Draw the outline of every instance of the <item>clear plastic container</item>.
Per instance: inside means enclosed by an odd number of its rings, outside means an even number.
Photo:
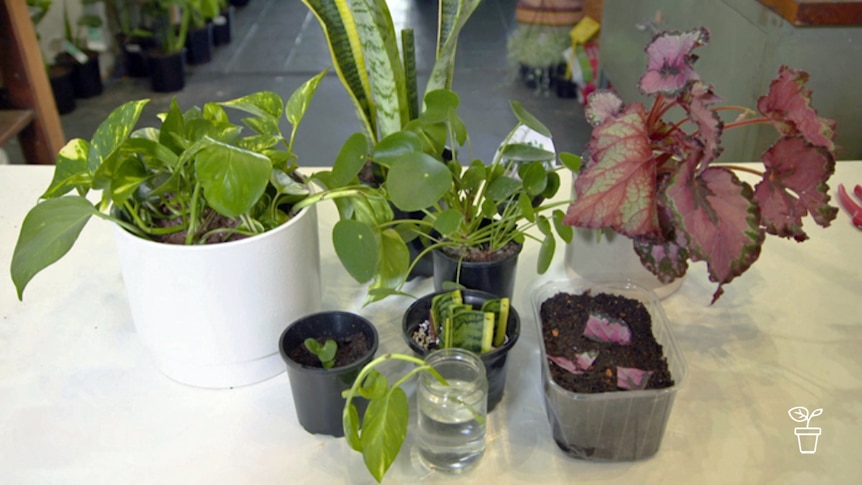
[[[542,373],[546,410],[555,441],[562,450],[575,458],[599,461],[626,461],[647,458],[655,454],[660,446],[676,393],[685,380],[687,370],[685,361],[671,333],[667,318],[655,293],[629,282],[600,284],[573,279],[547,282],[533,289],[531,297],[540,345]],[[589,289],[593,294],[608,293],[635,299],[644,303],[652,318],[653,335],[663,348],[674,384],[670,388],[609,392],[592,394],[576,393],[564,389],[552,380],[544,342],[542,338],[540,311],[542,303],[558,293],[580,294]]]

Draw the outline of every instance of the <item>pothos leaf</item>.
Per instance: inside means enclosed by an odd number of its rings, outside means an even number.
[[[406,436],[409,411],[408,399],[404,391],[400,388],[393,388],[386,398],[371,400],[364,415],[360,439],[364,461],[367,468],[379,483],[398,454]]]
[[[765,168],[763,179],[755,186],[755,199],[760,207],[763,224],[768,233],[784,237],[791,237],[800,242],[808,238],[802,228],[802,217],[809,213],[819,225],[826,227],[837,215],[838,209],[828,205],[830,199],[827,181],[834,171],[835,162],[832,156],[823,149],[807,143],[801,138],[786,138],[781,139],[764,153],[762,158]]]
[[[655,165],[645,124],[646,120],[643,105],[633,103],[619,117],[608,121],[593,130],[589,148],[592,157],[588,165],[584,167],[574,183],[576,197],[568,209],[564,222],[570,225],[587,228],[598,229],[609,227],[629,237],[646,236],[658,236],[659,231],[656,204],[656,182]]]
[[[352,402],[344,408],[342,418],[342,425],[345,438],[351,449],[361,452],[362,450],[361,443],[358,432],[360,420],[356,406]]]
[[[685,234],[692,259],[706,261],[711,281],[720,283],[713,297],[713,303],[723,292],[721,286],[744,272],[758,257],[766,234],[760,226],[759,210],[753,200],[753,192],[750,186],[740,181],[730,170],[720,167],[709,167],[698,176],[694,175],[694,163],[684,163],[679,172],[671,181],[666,193],[668,206],[673,210],[676,225]]]

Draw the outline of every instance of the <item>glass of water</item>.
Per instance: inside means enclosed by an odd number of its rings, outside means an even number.
[[[447,381],[448,385],[441,384],[431,373],[424,372],[420,375],[417,394],[419,415],[418,455],[422,463],[432,469],[457,473],[471,468],[476,465],[484,454],[485,448],[488,385],[484,365],[477,354],[463,349],[447,348],[429,353],[425,360]]]

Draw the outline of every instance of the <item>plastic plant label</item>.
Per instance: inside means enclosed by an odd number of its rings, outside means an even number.
[[[592,314],[590,314],[584,332],[584,336],[595,341],[607,343],[614,343],[622,345],[629,345],[631,337],[631,331],[625,323],[620,321],[614,321],[604,316]]]

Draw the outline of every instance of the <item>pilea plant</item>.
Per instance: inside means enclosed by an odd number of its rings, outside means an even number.
[[[811,105],[811,91],[804,86],[809,74],[784,65],[757,104],[758,117],[750,109],[734,106],[716,106],[721,100],[693,69],[693,49],[709,42],[709,30],[701,28],[685,32],[666,32],[656,35],[647,46],[647,70],[638,83],[642,93],[655,98],[650,109],[639,103],[625,104],[613,91],[598,91],[589,97],[586,115],[594,127],[582,168],[574,184],[575,196],[564,220],[566,224],[593,229],[610,228],[633,239],[635,249],[644,266],[666,283],[685,274],[689,261],[706,261],[710,280],[718,284],[712,302],[722,296],[722,287],[747,270],[758,258],[766,234],[803,241],[808,237],[802,229],[802,217],[809,213],[816,223],[826,228],[836,216],[837,208],[830,206],[827,182],[835,169],[835,121],[819,117]],[[757,124],[772,124],[780,137],[762,156],[763,171],[738,166],[718,165],[723,131]],[[753,172],[761,179],[754,187],[737,177],[736,172]],[[740,112],[739,118],[726,123],[719,113]],[[666,120],[667,115],[681,111],[683,116]]]
[[[307,350],[318,357],[324,369],[328,369],[333,367],[338,346],[334,340],[328,339],[322,344],[317,340],[313,338],[307,338],[303,343]]]
[[[524,126],[550,138],[550,131],[517,102],[510,103],[517,122],[489,164],[473,157],[467,128],[457,113],[460,100],[454,92],[445,89],[429,92],[425,98],[425,110],[402,130],[390,135],[371,147],[360,133],[350,138],[336,161],[332,172],[317,176],[327,188],[353,183],[368,157],[385,169],[386,177],[381,190],[387,201],[404,212],[422,211],[424,217],[417,219],[395,219],[392,207],[378,201],[344,201],[339,205],[340,219],[333,229],[334,248],[345,268],[359,282],[372,281],[369,290],[369,302],[401,291],[410,268],[426,254],[436,249],[444,249],[459,260],[488,260],[505,248],[533,239],[541,244],[537,266],[539,273],[547,271],[554,253],[557,234],[566,242],[571,241],[572,229],[562,223],[564,212],[559,208],[569,202],[542,203],[555,195],[560,186],[559,170],[565,167],[555,162],[556,154],[533,145],[513,142],[515,134]],[[405,241],[423,237],[429,243],[411,262]],[[579,160],[561,156],[566,168],[577,169]]]

